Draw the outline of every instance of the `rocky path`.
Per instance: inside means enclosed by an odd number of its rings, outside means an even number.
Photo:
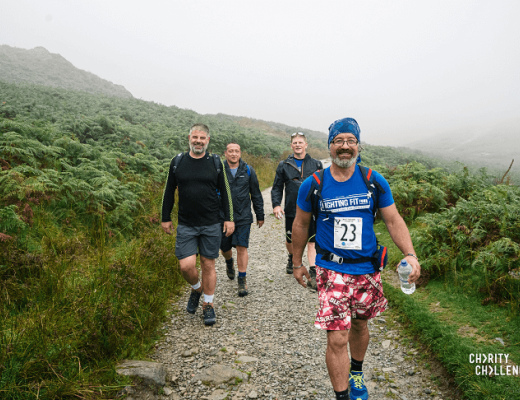
[[[211,327],[204,327],[201,308],[192,316],[185,312],[188,292],[173,306],[170,321],[163,327],[164,335],[151,359],[166,366],[166,385],[154,393],[141,388],[127,390],[130,398],[233,400],[246,399],[335,399],[325,364],[326,333],[315,328],[313,323],[318,305],[317,293],[299,286],[292,276],[285,273],[286,255],[283,222],[274,218],[270,204],[270,188],[264,191],[266,221],[262,228],[253,225],[250,243],[248,275],[249,295],[240,299],[237,294],[237,281],[226,278],[224,258],[220,257],[216,262],[218,279],[215,300],[217,324]],[[391,311],[369,322],[371,340],[364,364],[365,377],[371,399],[454,399],[446,385],[431,377],[432,371],[420,366],[418,350],[403,345],[399,326],[391,321]]]

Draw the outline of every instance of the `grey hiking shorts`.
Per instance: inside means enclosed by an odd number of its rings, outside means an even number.
[[[206,226],[191,227],[183,225],[177,225],[177,236],[176,241],[175,254],[178,259],[183,259],[198,253],[202,256],[208,259],[214,259],[218,258],[221,239],[221,226],[219,222],[217,224]]]

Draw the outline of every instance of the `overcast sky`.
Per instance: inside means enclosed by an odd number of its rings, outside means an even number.
[[[222,113],[274,121],[326,132],[331,121],[348,116],[357,119],[361,127],[361,139],[373,144],[404,145],[415,138],[457,132],[492,133],[495,127],[510,123],[520,129],[520,0],[464,1],[303,1],[224,1],[44,0],[1,0],[0,5],[0,43],[27,49],[42,46],[52,53],[58,53],[76,66],[125,87],[137,98],[190,109],[200,113]]]

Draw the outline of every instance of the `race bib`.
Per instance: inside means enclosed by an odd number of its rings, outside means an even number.
[[[335,217],[334,222],[334,247],[339,249],[358,250],[362,250],[362,230],[363,218],[353,218]]]

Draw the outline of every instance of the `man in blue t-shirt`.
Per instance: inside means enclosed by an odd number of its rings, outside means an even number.
[[[324,170],[322,187],[318,205],[316,224],[316,278],[320,304],[315,323],[316,327],[327,330],[326,364],[337,399],[367,399],[368,395],[362,370],[362,366],[369,340],[367,321],[387,309],[387,301],[384,297],[380,274],[374,267],[373,258],[378,248],[373,227],[376,209],[380,211],[392,239],[402,252],[413,270],[409,278],[410,284],[420,277],[420,268],[406,224],[397,211],[388,183],[379,173],[372,171],[372,180],[378,183],[377,197],[367,187],[360,168],[357,164],[360,160],[359,151],[360,129],[356,121],[350,117],[335,121],[329,128],[328,141],[332,163],[330,167]],[[304,274],[309,281],[310,275],[302,263],[302,254],[307,238],[308,227],[313,215],[313,196],[308,196],[315,178],[311,176],[302,183],[298,194],[296,215],[293,225],[293,274],[298,282],[305,287]],[[348,346],[350,342],[351,359],[349,364]]]

